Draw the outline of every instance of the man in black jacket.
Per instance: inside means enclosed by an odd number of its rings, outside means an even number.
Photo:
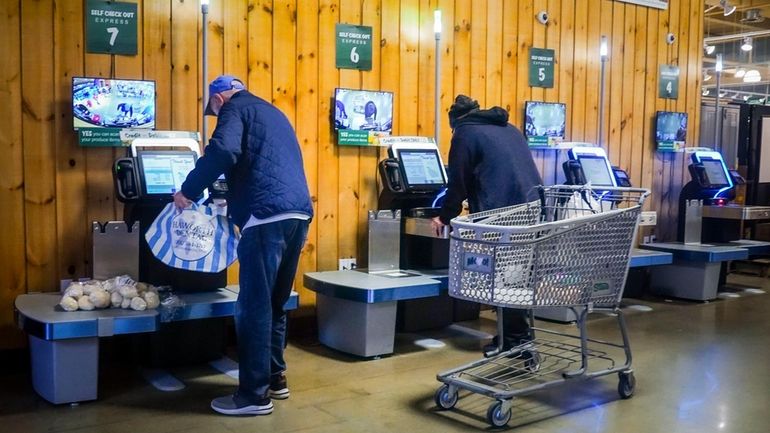
[[[538,198],[533,188],[542,182],[524,136],[517,128],[508,123],[508,112],[500,106],[481,111],[478,102],[464,95],[458,95],[449,112],[449,122],[453,132],[449,155],[448,188],[439,216],[433,219],[432,226],[437,233],[462,211],[462,202],[467,199],[471,213],[529,202]],[[504,330],[502,349],[506,350],[531,338],[526,310],[514,309],[504,309],[503,320]],[[485,351],[493,348],[486,346]]]
[[[212,409],[225,415],[266,415],[273,411],[272,399],[288,399],[289,392],[284,374],[286,367],[283,354],[285,344],[286,316],[284,306],[290,295],[299,258],[313,210],[303,166],[301,151],[294,130],[286,116],[270,103],[248,92],[241,81],[231,75],[222,75],[210,84],[206,114],[218,116],[217,124],[205,152],[174,197],[175,205],[181,209],[191,204],[189,198],[196,197],[221,175],[225,174],[229,189],[227,199],[230,215],[242,231],[238,247],[240,290],[235,311],[235,321],[238,340],[239,372],[239,388],[234,394],[214,399],[211,403]]]

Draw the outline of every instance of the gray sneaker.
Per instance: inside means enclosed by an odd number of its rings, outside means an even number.
[[[234,395],[229,395],[214,399],[211,403],[211,408],[217,412],[226,415],[244,416],[267,415],[273,412],[274,407],[272,401],[268,398],[262,399],[253,404],[242,401]]]

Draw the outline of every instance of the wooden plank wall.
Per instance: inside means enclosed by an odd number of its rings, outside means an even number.
[[[687,143],[697,144],[703,3],[695,0],[672,0],[667,11],[607,0],[213,0],[206,24],[209,37],[208,79],[227,71],[243,78],[253,93],[272,101],[286,113],[297,130],[316,214],[301,261],[300,272],[335,269],[339,257],[354,256],[365,266],[367,210],[376,207],[377,187],[376,164],[385,154],[381,148],[338,148],[330,125],[331,99],[336,86],[393,91],[395,95],[394,133],[433,136],[434,64],[433,9],[442,8],[444,32],[441,41],[441,109],[445,114],[457,93],[468,94],[485,106],[500,105],[511,111],[510,122],[521,127],[525,100],[561,101],[568,106],[567,139],[595,141],[599,135],[599,37],[608,36],[611,54],[607,65],[603,141],[612,161],[628,170],[634,184],[654,189],[648,208],[659,211],[658,238],[670,239],[674,236],[676,201],[687,170],[683,154],[655,154],[651,137],[655,110],[687,111],[691,120]],[[84,277],[90,273],[90,221],[120,218],[123,210],[114,198],[109,165],[121,150],[80,148],[71,127],[70,90],[72,75],[151,79],[157,81],[157,129],[197,130],[201,124],[201,16],[197,0],[139,0],[139,55],[129,58],[84,52],[83,2],[62,0],[6,1],[0,5],[0,50],[6,58],[0,65],[0,134],[0,238],[0,348],[17,346],[21,340],[12,323],[12,299],[24,292],[56,290],[58,279]],[[340,22],[373,26],[373,70],[364,72],[335,69],[334,24]],[[527,54],[532,45],[556,50],[555,86],[551,89],[529,88]],[[657,74],[661,63],[681,66],[679,100],[657,99]],[[561,182],[563,152],[539,151],[534,154],[546,183]],[[440,120],[442,154],[447,156],[451,132],[444,114]],[[303,307],[312,307],[315,297],[296,283]],[[547,9],[551,21],[545,26],[536,21],[535,13]],[[678,37],[672,46],[663,41],[669,31]]]

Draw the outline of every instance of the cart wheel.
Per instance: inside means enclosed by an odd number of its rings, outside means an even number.
[[[503,401],[497,401],[491,405],[488,409],[487,414],[487,419],[488,423],[495,427],[502,427],[508,424],[511,418],[512,414],[511,409],[508,409],[504,414],[502,410]]]
[[[437,406],[442,409],[452,409],[458,401],[458,393],[455,391],[454,393],[450,393],[449,386],[445,384],[438,389],[434,395],[434,400]]]
[[[633,372],[618,372],[619,377],[618,392],[622,399],[627,399],[633,396],[636,381]]]
[[[535,350],[528,350],[523,352],[523,356],[525,357],[525,367],[531,372],[536,372],[540,369],[541,359],[539,353]]]

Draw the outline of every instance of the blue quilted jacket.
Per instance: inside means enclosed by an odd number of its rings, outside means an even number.
[[[312,204],[304,171],[301,152],[294,130],[285,115],[270,103],[244,90],[237,93],[221,108],[215,129],[203,156],[199,159],[180,189],[187,198],[195,197],[224,173],[229,186],[228,208],[235,223],[241,227],[247,222],[251,215],[263,219],[282,213],[293,212],[313,216]]]

